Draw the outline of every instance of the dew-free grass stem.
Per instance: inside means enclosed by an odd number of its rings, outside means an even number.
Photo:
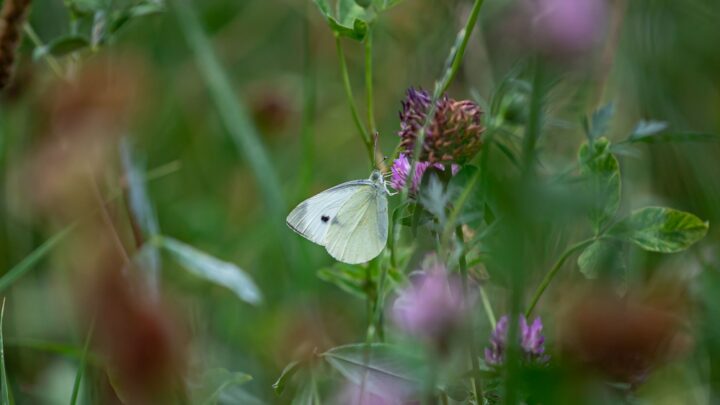
[[[479,12],[483,4],[484,0],[476,0],[474,4],[464,28],[464,35],[456,53],[450,68],[450,72],[447,78],[444,82],[442,89],[440,93],[444,93],[458,72],[462,62],[466,48],[479,16]]]
[[[373,77],[373,59],[372,55],[373,53],[372,48],[373,44],[372,35],[372,29],[368,29],[365,41],[365,77],[367,112],[367,116],[370,134],[371,135],[375,133],[377,129],[374,113]]]
[[[463,306],[467,311],[467,319],[468,349],[470,356],[472,371],[472,382],[474,395],[478,404],[483,404],[483,397],[482,383],[480,379],[479,359],[475,340],[473,316],[473,311],[469,311],[469,294],[467,264],[465,254],[461,253],[458,262],[461,275],[462,293]],[[461,226],[457,226],[455,230],[457,239],[460,244],[464,244],[464,238]]]
[[[551,269],[545,276],[538,287],[525,314],[528,318],[532,313],[539,300],[550,283],[562,267],[565,262],[572,254],[581,249],[582,249],[596,241],[595,237],[590,239],[584,240],[573,245],[566,249]]]
[[[347,100],[349,106],[353,121],[360,135],[367,151],[370,162],[370,166],[374,168],[374,156],[371,138],[361,120],[355,103],[350,80],[345,56],[342,45],[340,36],[336,35],[335,39],[338,58],[344,88]]]

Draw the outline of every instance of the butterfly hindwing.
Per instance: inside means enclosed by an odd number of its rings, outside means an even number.
[[[326,236],[327,232],[341,207],[355,194],[364,190],[368,190],[373,188],[372,182],[366,180],[355,180],[338,185],[322,192],[300,203],[288,216],[286,220],[288,226],[301,235],[315,243],[325,246]]]
[[[360,190],[342,205],[331,222],[326,236],[325,247],[329,254],[339,261],[351,264],[366,262],[379,255],[386,244],[388,233],[387,199],[384,192],[373,186],[369,188]]]

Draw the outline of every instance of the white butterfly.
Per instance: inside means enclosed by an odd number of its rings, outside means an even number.
[[[349,264],[354,264],[366,262],[378,256],[386,245],[388,234],[388,215],[387,196],[393,194],[388,191],[383,175],[378,171],[374,171],[368,180],[356,180],[343,183],[322,192],[302,202],[288,215],[286,222],[291,229],[313,242],[325,247],[328,253],[337,260]]]

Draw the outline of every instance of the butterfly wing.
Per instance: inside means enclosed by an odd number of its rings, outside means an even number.
[[[300,203],[287,217],[286,222],[291,229],[315,243],[325,247],[326,235],[331,223],[332,223],[341,207],[356,193],[373,189],[372,183],[367,180],[355,180],[338,185],[322,192]]]
[[[331,223],[326,236],[326,249],[331,256],[344,263],[354,264],[366,262],[378,256],[385,246],[388,234],[388,217],[387,198],[384,191],[375,187],[359,190],[359,191],[351,196],[340,208]]]

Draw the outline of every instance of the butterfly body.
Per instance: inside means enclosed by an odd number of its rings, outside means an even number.
[[[313,242],[325,247],[329,254],[339,261],[351,264],[367,262],[380,254],[386,244],[388,233],[388,214],[387,197],[389,193],[381,173],[375,170],[369,179],[349,181],[326,190],[300,203],[288,216],[286,221],[289,227],[299,234]]]

